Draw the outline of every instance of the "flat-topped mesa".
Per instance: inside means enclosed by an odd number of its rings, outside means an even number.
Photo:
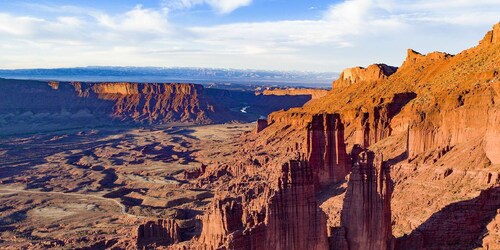
[[[344,180],[349,170],[349,160],[346,151],[346,146],[344,140],[344,127],[339,114],[318,114],[312,116],[312,122],[308,125],[307,132],[307,154],[310,167],[315,171],[316,181],[319,187],[324,187],[334,183],[339,182]]]
[[[341,216],[341,226],[345,231],[345,242],[335,242],[337,246],[347,245],[349,249],[384,250],[392,248],[391,203],[390,205],[393,185],[390,175],[390,168],[383,163],[383,155],[374,153],[368,150],[362,149],[359,145],[355,145],[351,153],[353,161],[353,165],[349,180]]]
[[[151,244],[156,246],[160,245],[167,246],[181,242],[180,229],[177,223],[173,220],[168,219],[168,220],[149,221],[144,224],[140,225],[137,230],[136,241],[137,247],[141,248]]]
[[[500,44],[500,22],[493,26],[493,29],[488,32],[487,33],[483,39],[481,40],[479,44],[482,46],[487,46],[493,44]]]
[[[332,88],[337,89],[347,87],[354,84],[361,83],[373,83],[387,78],[391,75],[397,71],[398,67],[389,66],[385,64],[374,64],[367,67],[368,68],[358,67],[350,68],[343,70],[338,79],[332,83]]]
[[[130,119],[135,121],[152,123],[156,122],[161,123],[177,121],[186,122],[208,123],[212,122],[212,118],[215,114],[215,103],[207,95],[202,85],[192,84],[170,83],[153,83],[149,84],[137,83],[76,83],[71,84],[78,96],[89,100],[98,99],[110,101],[112,108],[112,119],[126,120]]]

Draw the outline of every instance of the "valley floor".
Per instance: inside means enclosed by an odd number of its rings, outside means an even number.
[[[167,126],[148,128],[84,130],[61,131],[36,135],[0,138],[0,247],[17,249],[31,246],[37,248],[62,246],[66,247],[101,246],[108,244],[130,247],[137,225],[149,220],[171,218],[178,220],[183,228],[194,228],[195,217],[202,212],[213,196],[211,190],[198,188],[189,182],[189,173],[195,173],[204,164],[208,164],[217,159],[231,154],[240,135],[255,128],[253,124],[228,124],[203,126]]]

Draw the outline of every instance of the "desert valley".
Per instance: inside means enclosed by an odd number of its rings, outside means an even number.
[[[189,250],[244,249],[317,250],[500,249],[500,23],[496,23],[475,46],[454,55],[443,52],[420,53],[409,48],[404,62],[398,67],[381,64],[344,69],[328,89],[294,86],[255,86],[167,83],[34,80],[0,78],[0,249],[162,249]]]

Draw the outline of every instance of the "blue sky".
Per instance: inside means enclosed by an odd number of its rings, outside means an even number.
[[[132,0],[108,1],[94,0],[22,0],[18,1],[0,0],[0,68],[44,68],[86,66],[144,66],[245,68],[275,70],[339,71],[347,67],[383,62],[397,66],[405,59],[407,47],[425,53],[438,50],[455,53],[474,45],[492,25],[500,21],[500,1],[496,0],[339,0],[335,1],[319,0],[152,0],[144,1]]]

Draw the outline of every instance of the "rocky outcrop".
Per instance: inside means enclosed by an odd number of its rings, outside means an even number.
[[[299,152],[296,160],[292,160],[282,165],[278,172],[276,183],[261,188],[260,194],[255,193],[255,189],[248,190],[246,183],[243,189],[234,187],[231,192],[242,193],[242,198],[225,198],[215,200],[202,219],[203,230],[198,242],[205,249],[227,248],[232,249],[385,249],[392,248],[391,217],[390,202],[393,185],[390,177],[389,166],[383,162],[382,156],[356,146],[352,151],[351,156],[347,154],[343,131],[344,127],[339,114],[318,114],[312,116],[312,120],[307,127],[307,152],[304,156]],[[341,226],[328,233],[326,216],[320,208],[317,195],[332,188],[332,184],[342,182],[352,167],[352,172],[350,176],[342,212]],[[234,183],[238,187],[242,185]]]
[[[347,156],[345,143],[344,142],[344,126],[340,119],[340,114],[319,114],[317,115],[313,115],[312,120],[308,127],[307,146],[307,152],[309,165],[315,172],[315,176],[317,176],[317,185],[320,187],[324,187],[334,183],[339,182],[344,180],[349,170],[349,160]]]
[[[397,67],[390,66],[383,64],[373,64],[366,68],[360,67],[356,67],[343,70],[339,77],[339,79],[333,82],[332,88],[344,88],[350,86],[354,84],[363,83],[373,83],[387,78],[391,75],[397,71]]]
[[[426,55],[422,55],[422,54],[411,49],[407,49],[407,56],[401,68],[411,67],[411,65],[428,62],[432,63],[442,61],[451,57],[453,56],[449,54],[441,52],[433,52]]]
[[[258,133],[263,130],[268,126],[268,123],[266,119],[262,119],[260,117],[257,121],[256,132]]]
[[[392,249],[391,197],[393,186],[390,176],[390,166],[385,165],[381,154],[376,155],[372,152],[358,146],[353,148],[351,155],[353,160],[353,164],[344,201],[341,218],[341,226],[345,231],[345,239],[346,243],[336,243],[337,246],[347,245],[349,249],[360,249],[373,250]]]
[[[156,221],[149,221],[144,224],[140,225],[137,230],[136,241],[137,247],[140,248],[150,245],[158,246],[162,245],[165,246],[170,245],[181,242],[180,230],[178,224],[173,220],[158,220]]]
[[[279,180],[279,188],[275,194],[269,200],[266,228],[266,243],[267,249],[290,249],[294,250],[307,249],[328,249],[327,233],[326,226],[326,217],[319,207],[316,198],[314,180],[317,174],[313,168],[306,161],[292,161],[283,165],[282,174]]]
[[[494,25],[492,30],[488,32],[487,33],[484,38],[480,41],[480,45],[485,46],[487,46],[493,44],[499,44],[500,42],[500,23],[496,23],[498,24]]]
[[[197,244],[203,249],[216,249],[220,248],[231,249],[289,249],[293,250],[308,249],[328,249],[328,244],[326,226],[326,217],[319,207],[315,197],[314,174],[313,169],[309,167],[306,161],[300,160],[293,160],[282,165],[276,186],[266,188],[259,198],[253,199],[243,198],[243,200],[229,197],[221,199],[216,199],[202,219],[203,229]]]

